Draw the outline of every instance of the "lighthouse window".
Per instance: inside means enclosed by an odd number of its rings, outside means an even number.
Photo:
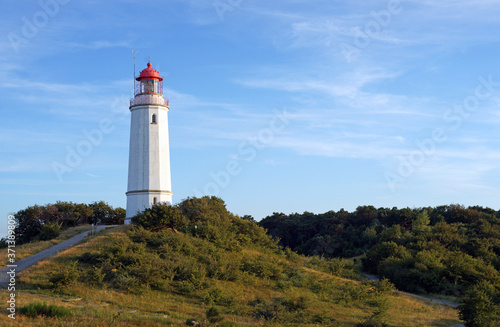
[[[157,199],[158,198],[154,197],[153,202],[153,204],[157,204]]]
[[[157,123],[156,118],[156,114],[153,114],[152,117],[152,124],[156,124]]]

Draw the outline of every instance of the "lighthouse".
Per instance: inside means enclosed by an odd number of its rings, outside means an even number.
[[[141,211],[157,203],[172,203],[169,143],[168,116],[169,106],[168,100],[163,97],[163,79],[157,70],[153,69],[149,61],[146,67],[134,81],[135,85],[134,97],[130,102],[131,119],[128,176],[127,203],[125,224],[130,224],[131,218]]]

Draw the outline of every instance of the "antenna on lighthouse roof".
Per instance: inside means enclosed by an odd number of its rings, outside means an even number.
[[[135,60],[136,54],[140,51],[134,51],[134,48],[132,48],[132,50],[134,61],[134,72],[133,77],[134,92],[135,94],[135,89],[136,77],[136,73]]]
[[[134,82],[136,77],[135,61],[136,55],[139,51],[137,50],[138,51],[134,51],[133,47],[132,50],[132,51],[134,59]]]

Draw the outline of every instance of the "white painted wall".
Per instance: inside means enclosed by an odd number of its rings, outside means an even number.
[[[125,224],[130,223],[130,218],[139,212],[152,205],[156,196],[158,202],[165,202],[172,203],[170,164],[168,123],[168,107],[154,104],[131,106],[131,122],[129,156],[129,166],[126,219]],[[152,117],[154,113],[156,116],[156,123],[152,123]]]

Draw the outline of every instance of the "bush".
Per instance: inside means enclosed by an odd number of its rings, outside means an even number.
[[[365,321],[356,325],[358,327],[385,327],[388,325],[384,323],[378,318],[379,317],[373,316],[371,317]]]
[[[19,311],[22,314],[29,317],[43,316],[50,317],[61,317],[70,315],[70,310],[64,307],[51,304],[49,305],[45,303],[36,302],[32,302],[20,308]]]
[[[307,308],[307,299],[303,297],[300,297],[296,299],[274,298],[270,301],[258,299],[249,304],[253,306],[257,309],[251,314],[257,318],[267,320],[279,320],[286,317],[290,316],[291,314],[301,312]]]
[[[466,322],[465,325],[468,327],[495,327],[500,325],[500,292],[495,286],[486,281],[481,281],[480,283],[470,288],[466,293],[459,308],[460,314],[460,318]]]
[[[136,277],[129,275],[126,271],[118,274],[113,280],[113,286],[116,288],[129,292],[129,293],[139,295],[143,293],[150,286],[147,284],[142,284]]]
[[[103,281],[105,277],[105,275],[102,270],[102,267],[99,267],[93,266],[91,270],[88,273],[85,279],[88,284],[100,287],[104,286],[103,285]]]
[[[205,312],[207,320],[212,324],[222,321],[224,319],[222,315],[221,314],[221,310],[216,307],[210,307]]]
[[[375,292],[378,294],[388,294],[395,290],[395,286],[386,278],[382,278],[381,280],[370,282],[375,288]]]
[[[178,208],[168,204],[164,203],[154,204],[151,208],[147,208],[142,212],[132,218],[132,223],[153,231],[156,231],[169,228],[176,232],[179,229],[183,228],[186,224],[186,220],[183,216]]]
[[[69,286],[73,284],[77,281],[80,276],[80,274],[77,268],[77,261],[75,261],[70,264],[63,267],[59,272],[55,273],[49,278],[49,282],[56,288],[60,288]]]
[[[261,278],[280,279],[283,274],[283,269],[276,261],[269,257],[260,256],[258,257],[245,258],[240,262],[242,263],[241,268],[242,271],[249,273]]]
[[[62,221],[61,223],[53,222],[43,224],[40,230],[39,239],[43,241],[54,239],[60,235],[61,231]]]

